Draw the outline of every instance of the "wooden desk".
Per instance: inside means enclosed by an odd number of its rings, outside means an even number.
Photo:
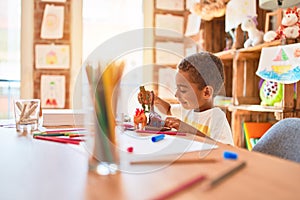
[[[213,150],[208,154],[208,158],[216,158],[221,161],[214,163],[174,164],[165,166],[153,172],[134,174],[124,172],[108,176],[101,176],[88,171],[88,154],[79,146],[62,144],[22,137],[18,137],[14,129],[0,128],[0,157],[1,161],[0,180],[0,199],[28,199],[33,200],[38,199],[86,199],[90,200],[97,199],[152,199],[167,191],[200,174],[207,175],[209,180],[219,175],[236,165],[237,161],[223,160],[222,156],[224,149],[239,153],[238,161],[247,160],[247,166],[211,190],[201,191],[203,185],[199,184],[176,195],[174,199],[269,199],[300,199],[299,183],[300,177],[300,164],[253,152],[242,149],[220,144],[218,149]],[[182,158],[198,158],[200,152],[186,153]],[[131,167],[143,168],[147,166],[135,165]]]

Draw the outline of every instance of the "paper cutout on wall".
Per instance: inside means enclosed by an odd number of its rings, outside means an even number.
[[[65,81],[65,76],[63,75],[42,75],[41,78],[41,104],[42,108],[64,108],[65,106],[65,86],[66,88]]]
[[[266,47],[262,49],[258,69],[256,74],[262,78],[268,80],[286,84],[294,83],[300,80],[300,43],[285,45],[273,47]]]
[[[256,1],[252,0],[230,0],[226,6],[225,21],[225,32],[229,32],[232,29],[237,27],[246,17],[251,16],[256,16]]]
[[[63,37],[64,16],[64,8],[63,6],[59,6],[49,5],[47,4],[44,11],[42,23],[41,32],[41,38],[46,39],[59,39]]]
[[[35,48],[35,59],[36,67],[37,69],[41,68],[48,69],[68,69],[69,67],[70,58],[69,53],[69,45],[36,45]]]

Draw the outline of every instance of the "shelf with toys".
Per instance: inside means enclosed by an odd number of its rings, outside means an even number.
[[[243,122],[250,120],[257,121],[274,121],[289,117],[300,117],[300,91],[300,84],[299,80],[296,84],[282,84],[282,100],[274,106],[261,105],[262,100],[260,96],[260,87],[259,87],[261,80],[256,74],[261,53],[262,47],[270,47],[282,45],[283,40],[276,40],[271,42],[267,42],[251,47],[239,49],[237,50],[233,49],[221,52],[215,54],[225,63],[232,62],[231,66],[225,64],[225,72],[227,67],[232,67],[232,88],[232,103],[227,108],[231,113],[231,124],[235,145],[242,147],[244,147]],[[291,44],[297,42],[294,40],[284,40],[287,44]]]
[[[282,19],[282,23],[277,29],[277,31],[269,31],[264,34],[262,43],[248,46],[244,42],[244,48],[236,49],[231,49],[221,52],[215,53],[223,62],[226,70],[232,71],[225,81],[227,96],[232,97],[232,103],[226,108],[231,114],[231,126],[235,145],[241,147],[245,147],[245,140],[243,123],[248,122],[269,122],[273,123],[281,119],[289,117],[300,117],[300,82],[292,81],[278,84],[274,81],[276,85],[267,86],[267,81],[261,79],[257,74],[262,56],[261,52],[267,49],[274,49],[271,55],[270,53],[266,66],[271,66],[275,72],[275,67],[283,67],[281,70],[284,75],[286,71],[284,71],[285,60],[289,56],[294,58],[293,65],[298,64],[297,60],[299,56],[295,56],[296,50],[300,49],[297,45],[300,39],[300,27],[298,21],[298,13],[299,9],[295,8],[288,8],[285,12]],[[273,66],[273,61],[279,61],[273,59],[279,59],[279,49],[282,57],[279,63]],[[281,49],[292,49],[287,56]],[[272,98],[272,102],[268,101],[269,96],[266,95],[271,91],[270,98]],[[229,84],[231,88],[230,94],[227,92]]]

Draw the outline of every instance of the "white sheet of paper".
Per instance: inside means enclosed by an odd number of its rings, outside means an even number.
[[[214,149],[218,147],[217,145],[213,145],[197,141],[185,139],[180,136],[175,136],[165,135],[165,138],[163,140],[156,142],[152,142],[151,139],[153,136],[157,136],[157,133],[150,136],[141,136],[136,133],[132,131],[126,131],[119,134],[119,138],[120,150],[126,152],[128,147],[133,147],[134,150],[132,155],[136,158],[141,157],[153,157],[169,155],[180,155],[184,153],[197,151],[201,151]]]
[[[289,84],[294,83],[300,80],[300,42],[295,44],[283,45],[272,47],[266,47],[262,49],[258,68],[256,72],[257,75],[266,80],[273,81],[285,84]]]
[[[41,78],[41,102],[42,108],[64,108],[65,104],[65,97],[66,83],[65,76],[61,75],[42,75]]]
[[[64,17],[64,6],[59,6],[49,5],[47,4],[44,11],[42,23],[41,32],[41,38],[46,39],[59,39],[63,37]]]
[[[230,0],[226,6],[225,23],[225,32],[229,32],[231,29],[235,28],[248,16],[256,16],[256,1],[252,0]]]
[[[42,68],[47,69],[68,69],[70,64],[69,45],[54,45],[40,44],[35,46],[35,56],[36,68],[38,69]]]
[[[186,30],[185,35],[187,36],[196,35],[200,30],[201,19],[200,16],[194,14],[190,14],[188,17],[187,27]]]

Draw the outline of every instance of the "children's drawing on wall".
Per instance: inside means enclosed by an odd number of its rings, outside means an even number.
[[[300,57],[298,56],[300,51],[300,43],[295,43],[297,44],[284,45],[272,47],[263,48],[261,54],[258,69],[256,73],[257,75],[266,80],[275,81],[286,84],[294,83],[300,80]]]
[[[65,106],[65,76],[63,75],[42,75],[41,78],[41,104],[42,108],[64,108]]]
[[[63,37],[64,17],[64,8],[63,6],[59,6],[49,5],[47,4],[44,11],[42,23],[41,32],[41,38],[46,39],[59,39]]]
[[[52,44],[54,45],[36,45],[35,48],[35,57],[36,67],[37,69],[41,68],[48,69],[68,69],[69,67],[70,58],[69,53],[69,45],[56,45]]]

